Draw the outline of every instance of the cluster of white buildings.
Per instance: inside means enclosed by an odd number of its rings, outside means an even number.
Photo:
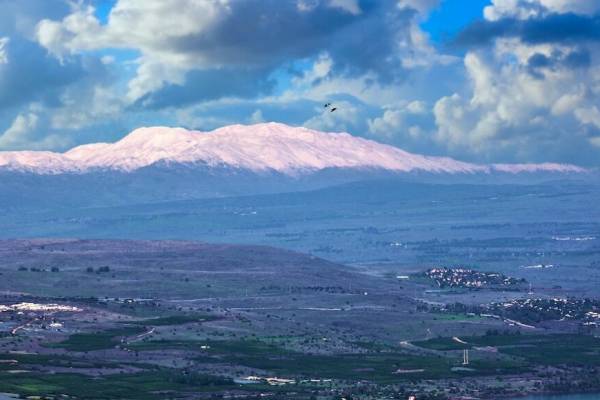
[[[0,305],[0,312],[6,312],[10,311],[17,312],[43,312],[47,313],[62,312],[80,312],[83,310],[77,307],[65,305],[55,304],[42,304],[26,302],[19,303],[10,305]]]
[[[481,272],[463,268],[432,268],[425,273],[431,279],[435,280],[439,287],[449,286],[450,287],[456,287],[479,288],[489,285],[504,285],[508,286],[518,283],[516,279],[508,277],[498,273]]]

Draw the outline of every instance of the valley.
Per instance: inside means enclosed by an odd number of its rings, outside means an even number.
[[[11,206],[0,209],[0,392],[51,399],[201,399],[228,398],[320,399],[421,399],[496,398],[545,393],[576,393],[600,390],[597,364],[600,267],[600,188],[590,174],[526,175],[396,174],[368,171],[324,171],[298,178],[284,174],[258,175],[248,170],[201,170],[180,166],[153,166],[148,170],[133,172],[97,171],[78,174],[31,175],[21,203],[16,201],[11,173],[2,193]],[[88,191],[86,182],[99,177]]]
[[[582,315],[571,319],[552,316],[539,320],[527,320],[521,315],[496,316],[481,306],[535,299],[540,304],[553,298],[594,294],[597,285],[587,277],[565,279],[565,267],[555,260],[556,267],[542,268],[544,274],[532,275],[532,269],[509,263],[503,258],[485,266],[473,261],[468,265],[495,277],[500,265],[507,281],[523,279],[532,284],[504,288],[464,286],[441,288],[435,280],[422,278],[433,261],[392,263],[375,260],[350,266],[297,252],[256,245],[211,244],[193,241],[154,241],[62,239],[0,240],[1,276],[0,392],[51,398],[234,398],[339,399],[351,395],[355,398],[405,398],[414,393],[421,398],[444,398],[461,396],[498,397],[526,393],[596,390],[597,327]],[[595,249],[595,240],[578,240],[569,252],[587,254]],[[538,254],[540,249],[531,244],[527,244],[527,254]],[[556,240],[547,243],[562,247],[571,241]],[[509,249],[524,247],[506,239]],[[462,363],[465,349],[469,352],[469,365]],[[549,263],[538,258],[526,262]],[[482,249],[474,254],[488,256]],[[573,230],[561,234],[575,235]]]
[[[600,400],[600,0],[0,0],[0,400]]]

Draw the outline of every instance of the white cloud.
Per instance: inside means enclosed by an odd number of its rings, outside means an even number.
[[[426,105],[423,101],[416,100],[408,103],[385,107],[383,114],[379,117],[368,119],[367,123],[369,131],[372,135],[389,138],[400,138],[408,135],[413,139],[419,138],[424,129],[414,123],[418,122],[411,116],[419,116],[428,113]]]
[[[58,22],[46,19],[39,22],[36,34],[38,42],[59,59],[84,51],[109,48],[133,49],[140,53],[136,74],[129,83],[127,97],[131,103],[169,84],[183,85],[188,71],[229,67],[260,65],[268,58],[277,57],[278,52],[289,53],[296,44],[301,47],[303,38],[296,36],[281,40],[293,40],[295,44],[285,43],[284,50],[274,48],[269,54],[252,51],[239,43],[237,27],[225,25],[226,21],[236,21],[238,25],[245,23],[239,14],[244,3],[227,0],[202,1],[192,0],[118,0],[110,13],[106,24],[102,25],[95,16],[93,7],[77,3],[70,14]],[[377,70],[375,74],[387,74],[386,80],[393,79],[397,71],[382,66],[384,62],[410,69],[417,69],[438,64],[448,64],[457,61],[456,57],[440,54],[430,45],[428,36],[419,27],[418,16],[405,23],[396,25],[377,19],[378,23],[391,28],[381,29],[385,36],[376,39],[390,41],[392,48],[390,54],[375,54],[371,56],[381,56],[381,63],[364,62],[360,67],[355,60],[343,60],[348,67]],[[302,12],[309,12],[322,5],[342,10],[354,16],[363,16],[358,0],[300,0],[295,3],[297,9]],[[412,0],[398,3],[400,7],[410,7],[424,12],[434,6],[438,1],[418,1]],[[317,48],[328,48],[330,42],[333,46],[345,37],[323,37]],[[334,62],[331,58],[324,61],[323,68],[331,69]],[[264,18],[266,24],[270,23],[268,15],[258,14],[247,18]],[[387,18],[390,12],[383,10],[379,18]],[[264,30],[264,25],[253,23],[258,31]],[[300,24],[296,29],[301,34],[306,24]],[[337,54],[348,58],[346,49]],[[258,36],[256,40],[263,41],[268,39]],[[284,42],[271,44],[281,46]]]
[[[325,131],[351,131],[351,127],[357,124],[361,114],[359,109],[354,105],[348,102],[337,102],[335,104],[336,110],[332,112],[328,109],[324,109],[321,107],[315,109],[316,115],[303,123],[302,125],[308,128]]]
[[[7,37],[0,37],[0,64],[7,64],[9,60],[8,59],[8,55],[7,46],[9,42],[9,38]]]
[[[69,131],[73,132],[94,124],[102,123],[119,117],[125,108],[126,104],[113,87],[107,87],[103,85],[95,85],[84,89],[76,88],[66,90],[61,97],[61,106],[48,112],[51,128],[62,132]]]
[[[434,109],[435,120],[438,127],[437,139],[445,143],[450,147],[454,147],[462,143],[464,139],[464,135],[471,129],[472,121],[472,117],[467,109],[468,105],[460,95],[456,93],[450,96],[445,96],[436,102]]]
[[[593,15],[600,11],[600,2],[593,0],[539,0],[544,7],[553,12],[560,13],[575,13],[585,15]]]
[[[430,43],[429,36],[420,28],[417,20],[413,20],[406,31],[402,31],[398,38],[399,55],[402,66],[408,69],[414,69],[426,67],[430,67],[437,64],[446,65],[452,64],[461,60],[455,56],[439,53]]]
[[[25,114],[18,114],[11,125],[0,137],[0,148],[4,148],[4,149],[17,147],[22,144],[27,143],[30,136],[37,127],[38,121],[38,116],[33,113],[29,113]]]
[[[39,22],[36,29],[36,37],[39,43],[44,47],[52,54],[61,59],[74,52],[82,50],[88,50],[99,48],[101,43],[106,42],[107,37],[106,33],[94,15],[94,9],[90,6],[85,7],[81,6],[77,6],[73,13],[69,14],[60,22],[45,19]]]
[[[343,10],[351,14],[356,15],[360,14],[362,12],[358,2],[358,0],[329,0],[329,6],[334,8],[338,8]]]
[[[319,0],[298,0],[296,4],[297,8],[300,12],[308,12],[314,10],[319,4]]]
[[[265,122],[265,120],[262,112],[259,108],[252,113],[252,114],[249,119],[249,122],[253,124],[264,122]]]
[[[455,157],[469,156],[479,161],[488,158],[506,160],[543,155],[550,148],[560,149],[571,143],[599,144],[600,52],[597,43],[525,44],[516,39],[496,38],[491,45],[473,48],[463,57],[447,55],[434,45],[420,24],[441,1],[437,0],[398,0],[372,3],[375,7],[362,7],[359,0],[293,0],[272,14],[260,4],[278,4],[277,0],[262,3],[258,0],[117,0],[106,22],[100,23],[88,1],[73,1],[69,14],[49,14],[23,37],[36,40],[66,68],[81,60],[92,69],[104,69],[107,78],[74,83],[68,80],[51,92],[53,101],[34,111],[26,102],[41,101],[39,96],[28,98],[20,113],[0,139],[4,146],[20,146],[27,142],[40,147],[39,132],[68,134],[73,138],[81,131],[127,119],[133,122],[181,124],[193,128],[209,128],[230,123],[263,121],[265,116],[281,115],[282,121],[327,130],[345,130],[356,134],[371,135],[414,151],[450,152]],[[507,18],[533,18],[566,11],[588,16],[600,12],[600,2],[572,0],[494,0],[483,12],[488,20]],[[203,79],[220,88],[223,84],[212,79],[224,70],[232,72],[254,68],[260,71],[255,76],[276,79],[284,85],[242,95],[237,92],[213,90]],[[337,27],[309,25],[319,14],[329,16],[335,13],[343,23]],[[0,38],[0,64],[13,61],[13,47],[18,40],[11,32],[10,60],[5,49],[9,38]],[[584,56],[583,67],[570,67],[560,61],[575,52]],[[271,32],[278,24],[286,27],[275,39],[257,33],[261,46],[255,48],[255,31]],[[359,40],[371,32],[383,41],[373,42],[374,53]],[[321,104],[332,101],[339,109],[333,113],[323,112]],[[193,96],[192,92],[216,92],[216,96]],[[127,49],[127,62],[113,49]],[[143,110],[157,103],[158,113]],[[176,111],[160,112],[162,107],[177,107]],[[156,102],[170,97],[183,102]],[[341,41],[341,46],[320,45]],[[289,22],[307,18],[297,26]],[[55,147],[58,142],[54,139],[46,143]],[[286,68],[301,70],[287,74]],[[543,62],[534,64],[535,56]]]
[[[29,111],[18,114],[13,121],[10,127],[0,135],[0,149],[5,150],[37,150],[56,149],[63,148],[71,143],[69,138],[59,134],[51,134],[47,135],[43,132],[41,119],[39,106],[34,104]]]
[[[384,111],[383,115],[380,117],[368,120],[369,132],[375,135],[392,137],[398,135],[400,129],[404,129],[404,117],[405,113],[401,110],[397,109],[389,109]]]
[[[398,7],[403,8],[410,8],[416,10],[421,14],[426,15],[430,11],[439,5],[440,0],[398,0]]]
[[[409,103],[406,108],[410,113],[415,114],[423,114],[427,112],[426,105],[423,101],[416,100]]]
[[[214,61],[201,52],[182,51],[175,46],[179,39],[209,31],[214,24],[228,12],[228,0],[217,0],[208,2],[189,0],[119,0],[110,13],[108,24],[103,27],[94,14],[94,7],[77,5],[71,13],[61,21],[43,20],[38,23],[36,35],[38,42],[52,54],[61,59],[70,54],[88,50],[107,48],[122,48],[139,50],[143,55],[138,59],[139,65],[136,76],[129,84],[128,98],[133,101],[147,93],[161,87],[166,83],[181,83],[185,73],[188,69],[206,66],[214,66]]]
[[[526,19],[544,16],[550,13],[573,13],[583,15],[594,15],[600,11],[600,2],[593,0],[492,0],[492,4],[484,8],[484,16],[487,20],[494,21],[504,18],[511,18]]]
[[[313,63],[311,68],[305,71],[302,75],[291,80],[292,86],[283,93],[277,100],[285,102],[307,99],[319,102],[329,101],[334,97],[341,95],[350,95],[368,104],[383,105],[397,100],[398,90],[393,84],[382,85],[377,82],[376,77],[370,73],[357,77],[347,77],[335,76],[331,75],[334,62],[328,54],[321,54]]]
[[[179,38],[206,32],[228,11],[228,0],[201,1],[189,0],[119,0],[110,12],[108,24],[102,26],[95,16],[93,7],[79,4],[74,5],[73,12],[60,21],[44,19],[38,23],[36,36],[39,42],[53,54],[63,56],[68,53],[110,47],[139,49],[145,54],[151,54],[172,64],[182,64],[201,61],[197,58],[186,58],[185,54],[172,47],[164,46]]]
[[[465,68],[471,82],[470,92],[441,97],[434,106],[434,114],[437,126],[436,140],[455,151],[492,158],[503,152],[525,158],[540,154],[544,147],[559,149],[562,142],[565,147],[578,141],[585,142],[585,126],[595,126],[600,128],[600,114],[593,104],[599,93],[595,93],[600,85],[600,69],[596,67],[575,69],[551,60],[561,54],[566,54],[579,49],[563,45],[527,45],[516,39],[499,39],[492,48],[468,52],[464,60]],[[543,55],[548,61],[533,71],[529,61],[536,55]],[[590,47],[592,57],[597,57],[598,50]]]
[[[127,98],[131,103],[141,98],[146,94],[161,88],[167,83],[180,84],[184,83],[187,68],[175,65],[164,63],[160,61],[155,61],[152,58],[142,57],[138,65],[136,76],[128,82],[128,87]]]
[[[191,129],[208,130],[240,122],[227,117],[210,115],[203,109],[205,107],[198,107],[194,106],[192,107],[184,108],[176,111],[175,120],[175,125],[186,127]]]
[[[574,111],[577,119],[584,124],[589,124],[593,125],[599,129],[600,129],[600,110],[596,105],[592,105],[584,108],[578,108]]]
[[[585,89],[580,86],[573,91],[565,94],[561,96],[556,100],[552,106],[551,111],[553,115],[558,116],[570,113],[571,112],[576,109],[579,104],[585,99]]]

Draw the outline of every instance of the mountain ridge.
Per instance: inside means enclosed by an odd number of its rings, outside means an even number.
[[[128,173],[158,164],[197,166],[204,168],[230,168],[249,171],[253,173],[276,173],[289,176],[299,176],[329,169],[381,170],[397,173],[422,172],[441,174],[471,174],[495,172],[513,174],[539,172],[562,173],[580,173],[589,171],[584,168],[569,164],[546,163],[538,164],[476,164],[459,161],[448,157],[427,156],[407,152],[399,148],[345,133],[322,132],[301,127],[293,127],[278,123],[271,122],[252,125],[230,125],[208,132],[166,127],[144,127],[136,129],[117,142],[84,144],[62,153],[46,151],[20,151],[0,152],[0,171],[25,172],[43,175],[73,173],[79,174],[97,171],[116,171]]]

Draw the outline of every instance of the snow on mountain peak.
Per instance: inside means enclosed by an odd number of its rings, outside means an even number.
[[[224,166],[260,172],[274,171],[290,175],[330,168],[378,169],[401,172],[417,171],[455,173],[470,173],[495,171],[513,173],[542,171],[563,172],[583,172],[581,168],[570,165],[556,164],[499,164],[487,166],[456,161],[450,158],[425,156],[409,153],[398,148],[343,133],[325,133],[301,127],[292,127],[278,123],[263,123],[254,125],[234,125],[222,127],[210,132],[191,131],[181,128],[159,127],[145,127],[137,129],[115,143],[101,143],[78,146],[64,153],[40,152],[0,152],[0,168],[41,173],[83,172],[99,169],[132,171],[160,162],[179,164],[198,164],[215,167]]]

